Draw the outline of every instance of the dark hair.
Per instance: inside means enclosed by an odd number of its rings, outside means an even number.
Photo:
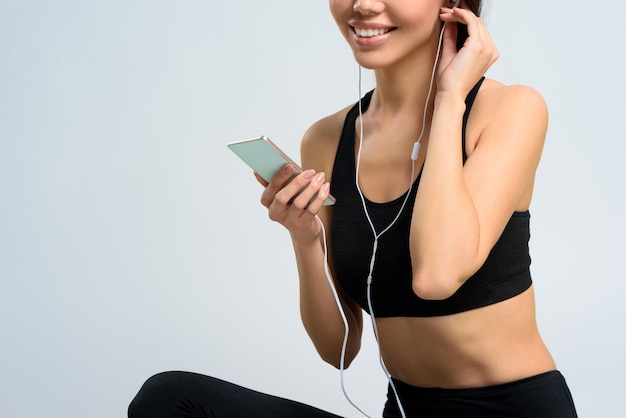
[[[477,16],[480,16],[482,10],[482,6],[483,0],[465,0],[463,4]],[[468,36],[467,26],[462,24],[458,24],[457,46],[457,50],[460,50],[462,46],[463,46],[469,35]]]

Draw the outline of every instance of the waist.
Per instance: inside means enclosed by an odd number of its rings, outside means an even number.
[[[435,387],[426,387],[414,386],[392,377],[392,381],[399,393],[419,398],[423,397],[428,398],[436,397],[440,398],[455,397],[467,397],[467,398],[484,396],[486,394],[509,391],[515,391],[521,388],[541,382],[550,382],[554,380],[561,382],[564,381],[564,376],[556,369],[519,379],[503,383],[485,386],[466,388],[456,388],[450,389]]]
[[[536,324],[534,310],[534,296],[532,288],[516,297],[493,305],[453,315],[428,318],[377,318],[382,353],[386,366],[392,376],[412,385],[426,387],[458,388],[477,387],[503,383],[542,373],[555,369],[554,361],[541,338]]]
[[[538,417],[548,417],[575,418],[577,415],[571,394],[563,376],[559,371],[554,370],[503,384],[467,389],[454,389],[422,388],[409,385],[401,381],[393,380],[395,391],[390,387],[388,391],[388,399],[383,414],[385,418],[400,418],[400,413],[394,392],[396,391],[407,416],[467,417],[494,418],[505,417],[517,418]]]

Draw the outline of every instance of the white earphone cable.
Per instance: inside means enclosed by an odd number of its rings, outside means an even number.
[[[359,144],[356,167],[356,185],[362,204],[364,212],[374,236],[374,240],[367,281],[367,299],[371,322],[378,347],[379,355],[379,362],[384,373],[394,393],[402,418],[407,418],[391,376],[387,369],[383,359],[380,344],[379,334],[372,303],[371,294],[371,286],[373,279],[373,272],[378,246],[378,239],[394,225],[400,216],[406,204],[411,193],[415,168],[415,159],[412,160],[411,178],[409,184],[409,189],[397,214],[390,224],[379,233],[377,233],[375,227],[368,211],[364,195],[361,190],[359,183],[359,173],[363,140],[362,94],[361,88],[362,82],[362,69],[359,65],[359,99],[358,103],[359,109],[359,124],[360,128],[359,137]]]
[[[347,392],[344,381],[345,357],[349,334],[349,326],[348,321],[335,286],[331,277],[328,266],[328,251],[326,237],[326,233],[324,225],[320,218],[316,215],[315,217],[321,227],[324,253],[324,271],[332,292],[344,325],[344,335],[341,350],[340,365],[339,369],[340,373],[340,381],[342,392],[349,403],[358,411],[367,418],[371,418],[353,402]]]
[[[362,86],[362,69],[359,64],[358,82],[359,140],[359,145],[356,166],[355,182],[367,220],[374,236],[372,256],[370,260],[369,271],[367,281],[367,302],[374,334],[379,350],[379,361],[383,371],[393,391],[402,417],[406,418],[406,414],[391,376],[385,365],[380,348],[380,342],[378,329],[372,303],[371,288],[379,238],[391,228],[398,220],[406,205],[414,185],[415,165],[419,152],[420,144],[425,131],[427,112],[433,88],[436,70],[441,50],[443,37],[446,23],[444,22],[440,33],[434,66],[431,75],[429,88],[426,98],[422,121],[421,131],[413,149],[411,156],[412,164],[409,188],[401,206],[396,216],[387,227],[378,234],[367,209],[366,201],[359,184],[359,173],[363,140]],[[316,219],[321,227],[324,255],[324,272],[331,289],[345,329],[341,350],[340,367],[340,381],[343,395],[351,405],[365,417],[371,418],[353,402],[347,392],[344,381],[345,359],[349,334],[349,325],[339,296],[330,274],[328,264],[328,252],[325,227],[320,218],[316,215]],[[454,7],[458,7],[458,0]]]
[[[431,74],[428,90],[423,111],[422,124],[419,136],[413,148],[411,155],[411,174],[408,191],[407,191],[402,204],[396,216],[387,227],[383,229],[380,233],[377,232],[369,213],[364,195],[360,187],[359,180],[359,174],[362,148],[364,135],[362,105],[362,69],[359,65],[358,82],[359,88],[358,94],[359,124],[359,144],[356,167],[356,187],[360,196],[364,212],[374,236],[374,241],[367,282],[367,300],[370,317],[374,333],[379,349],[379,361],[382,369],[394,393],[398,407],[403,418],[407,417],[392,378],[384,362],[380,348],[380,339],[371,297],[371,287],[373,280],[373,272],[378,246],[378,239],[396,223],[404,209],[412,191],[414,184],[413,179],[415,175],[415,162],[418,157],[421,141],[424,135],[428,108],[433,89],[437,66],[441,50],[443,37],[446,24],[444,21],[439,37],[435,61]]]

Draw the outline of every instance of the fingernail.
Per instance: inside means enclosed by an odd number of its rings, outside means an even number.
[[[322,172],[317,175],[316,180],[319,182],[323,182],[325,178],[325,173]]]
[[[311,179],[314,175],[316,170],[310,169],[303,173],[303,178],[307,180]]]
[[[323,189],[325,192],[330,190],[330,183],[327,183],[323,185]]]
[[[283,168],[283,172],[287,174],[291,173],[293,169],[293,168],[290,164],[286,164]]]

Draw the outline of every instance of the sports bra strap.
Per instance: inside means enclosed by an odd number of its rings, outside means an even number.
[[[463,163],[465,163],[467,159],[466,146],[466,128],[470,112],[478,92],[485,78],[484,75],[476,84],[472,89],[467,96],[465,101],[466,107],[465,112],[463,116],[462,133],[462,147]]]

